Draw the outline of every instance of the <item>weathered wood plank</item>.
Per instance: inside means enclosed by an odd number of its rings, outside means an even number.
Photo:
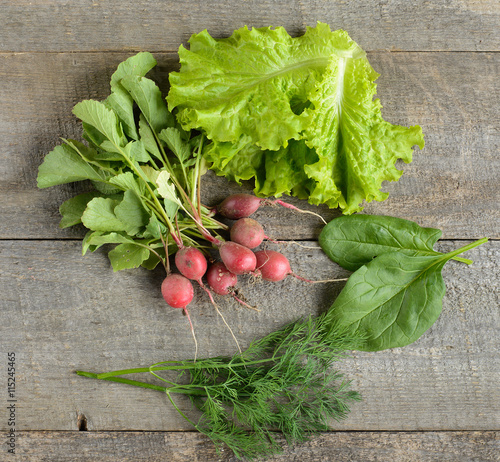
[[[499,432],[393,432],[383,433],[361,432],[335,432],[318,435],[308,442],[296,447],[285,447],[283,455],[267,459],[270,462],[281,462],[293,460],[350,462],[355,461],[382,461],[405,462],[417,460],[421,462],[445,462],[496,461],[500,447]],[[46,460],[49,453],[51,462],[67,462],[75,460],[76,454],[79,461],[86,462],[97,460],[104,462],[134,462],[141,461],[158,462],[205,461],[234,462],[238,460],[227,451],[217,454],[209,440],[196,433],[131,432],[23,432],[18,438],[17,457],[12,459],[33,462],[41,462]]]
[[[306,2],[299,0],[271,0],[238,2],[223,0],[208,2],[198,0],[178,1],[142,0],[131,2],[103,2],[39,0],[35,1],[1,0],[0,6],[3,33],[0,43],[0,51],[92,51],[148,49],[154,51],[176,51],[181,43],[186,43],[191,34],[207,29],[216,37],[227,37],[234,29],[246,25],[253,27],[283,26],[293,35],[301,35],[307,26],[314,26],[318,20],[329,23],[333,29],[342,28],[350,32],[352,38],[367,50],[382,50],[393,49],[409,51],[496,51],[500,49],[498,2],[494,0],[458,0],[450,3],[444,0],[431,2],[417,1],[365,2],[361,0],[345,2]]]
[[[187,321],[178,311],[167,308],[158,292],[164,271],[133,270],[113,273],[103,252],[80,257],[80,243],[72,241],[2,241],[0,248],[0,352],[16,352],[18,413],[17,430],[77,430],[79,414],[86,415],[88,430],[189,430],[189,426],[172,408],[163,394],[114,383],[96,381],[76,376],[73,372],[78,369],[97,372],[150,365],[159,361],[192,357],[194,348]],[[374,353],[353,352],[352,357],[339,363],[340,368],[365,399],[353,406],[349,419],[332,427],[337,430],[379,431],[418,430],[499,430],[500,376],[498,326],[500,243],[491,242],[469,252],[468,256],[476,262],[470,266],[451,261],[444,270],[447,292],[441,317],[420,340],[408,347]],[[218,299],[225,317],[243,347],[253,338],[261,336],[301,316],[326,311],[344,283],[310,285],[290,278],[278,284],[242,280],[241,289],[251,303],[261,308],[260,313],[241,308],[231,300]],[[190,312],[196,329],[201,357],[237,352],[232,338],[201,290],[197,290]],[[310,278],[325,279],[349,274],[327,260],[322,251],[289,245],[284,249],[297,273]],[[6,389],[6,360],[0,363],[0,388]],[[6,407],[0,406],[0,430],[7,430]],[[439,242],[441,251],[458,248],[463,242]],[[181,397],[177,402],[184,411],[191,413],[189,402]]]
[[[423,151],[416,150],[413,163],[404,166],[405,173],[399,182],[386,184],[383,188],[391,194],[386,202],[368,204],[365,210],[369,213],[393,215],[418,221],[421,225],[442,228],[445,238],[499,237],[500,219],[499,156],[500,95],[496,83],[500,70],[498,54],[474,53],[372,53],[369,57],[375,69],[381,74],[378,88],[386,120],[403,125],[420,124],[426,136],[426,146]],[[82,189],[82,185],[68,185],[41,191],[36,189],[37,169],[43,158],[58,142],[59,137],[79,137],[80,129],[70,110],[75,103],[86,98],[103,98],[109,93],[109,79],[117,64],[129,55],[121,53],[93,54],[52,54],[0,54],[0,78],[3,83],[0,89],[0,136],[3,141],[0,151],[0,192],[3,202],[0,212],[0,238],[63,238],[83,236],[83,229],[58,230],[58,207],[63,201]],[[283,239],[308,239],[317,237],[321,224],[317,219],[267,208],[257,215],[264,225],[272,226],[274,236]],[[212,203],[219,201],[229,192],[240,190],[235,186],[207,174],[204,185],[205,202]],[[158,54],[159,66],[154,75],[165,91],[168,71],[176,68],[176,54]],[[335,216],[336,212],[320,208],[327,219]]]

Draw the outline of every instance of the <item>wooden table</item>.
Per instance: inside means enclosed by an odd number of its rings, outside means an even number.
[[[77,377],[75,369],[98,371],[148,365],[161,360],[192,357],[193,349],[185,318],[166,308],[158,290],[163,271],[134,270],[112,273],[105,251],[81,257],[82,228],[58,229],[58,206],[82,187],[74,184],[37,191],[36,174],[42,159],[62,137],[80,137],[80,127],[70,112],[74,104],[85,98],[105,98],[110,77],[117,64],[140,49],[151,51],[160,63],[154,75],[165,90],[167,73],[178,68],[176,50],[191,34],[207,28],[212,35],[223,38],[240,26],[284,26],[295,36],[320,20],[347,31],[367,52],[371,64],[379,72],[378,91],[386,120],[403,125],[420,124],[426,136],[426,149],[417,152],[400,181],[383,186],[391,194],[386,202],[369,204],[364,211],[401,217],[444,230],[438,250],[452,249],[486,235],[492,241],[468,253],[472,266],[451,262],[443,270],[447,289],[441,318],[421,339],[409,347],[374,353],[355,352],[340,367],[365,399],[354,406],[348,419],[306,444],[288,449],[273,461],[493,461],[499,458],[499,244],[500,100],[499,96],[500,6],[498,1],[313,1],[168,1],[0,0],[0,396],[1,460],[38,461],[190,461],[235,460],[227,451],[218,456],[209,440],[195,432],[175,413],[162,393]],[[244,287],[250,301],[265,309],[258,313],[221,301],[225,316],[243,345],[306,313],[325,311],[343,286],[311,286],[288,278],[271,292],[268,283]],[[234,354],[235,346],[225,327],[199,290],[192,311],[202,355]],[[303,241],[312,248],[321,228],[316,218],[268,208],[257,213],[269,234],[278,239]],[[297,273],[314,278],[348,275],[319,251],[290,245],[285,248]],[[15,442],[16,456],[8,457],[8,355],[15,352]],[[240,188],[208,174],[203,183],[205,203],[215,203]],[[318,208],[327,219],[339,213]],[[190,403],[180,400],[181,409],[188,409]]]

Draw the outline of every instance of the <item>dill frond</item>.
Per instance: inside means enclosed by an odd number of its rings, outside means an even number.
[[[294,322],[260,339],[253,341],[246,350],[231,357],[218,357],[199,359],[191,361],[169,361],[144,368],[98,374],[84,373],[90,377],[123,382],[138,386],[143,382],[131,381],[117,377],[128,373],[149,372],[166,383],[165,387],[155,387],[164,391],[177,411],[199,431],[212,440],[218,450],[226,447],[233,451],[236,457],[250,459],[272,456],[281,452],[282,448],[276,438],[277,432],[282,433],[288,444],[303,442],[316,433],[328,430],[330,422],[342,420],[348,415],[350,403],[360,399],[360,395],[350,389],[350,382],[332,367],[334,362],[345,357],[347,351],[355,349],[363,341],[357,335],[331,323],[323,315]],[[179,409],[172,396],[177,394],[183,394],[189,397],[193,405],[201,414],[196,422]],[[160,375],[165,370],[170,374],[168,380]],[[172,373],[177,374],[177,379],[171,379]]]

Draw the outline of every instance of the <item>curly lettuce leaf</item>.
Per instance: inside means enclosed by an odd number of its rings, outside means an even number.
[[[238,29],[227,39],[214,39],[205,31],[190,37],[190,51],[181,46],[179,51],[181,70],[170,74],[171,87],[167,100],[171,111],[176,107],[178,120],[184,129],[200,129],[213,141],[203,153],[217,173],[233,180],[255,179],[255,193],[262,196],[277,196],[289,194],[308,199],[310,203],[339,207],[347,214],[361,211],[361,201],[384,200],[388,194],[380,191],[382,181],[396,181],[403,173],[394,166],[397,158],[410,163],[413,145],[424,146],[421,128],[417,126],[409,128],[390,124],[382,119],[380,101],[375,99],[377,74],[370,65],[363,50],[343,30],[331,31],[328,25],[319,22],[316,28],[308,28],[304,36],[293,38],[282,28]]]

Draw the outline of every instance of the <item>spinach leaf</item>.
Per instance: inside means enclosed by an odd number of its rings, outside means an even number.
[[[363,265],[369,263],[373,258],[388,252],[397,251],[412,256],[438,256],[443,254],[432,249],[442,233],[439,229],[421,227],[414,222],[396,217],[368,215],[352,215],[337,218],[329,222],[323,229],[319,237],[319,243],[322,248],[329,258],[344,268],[354,272]],[[456,260],[471,264],[473,261],[454,256]]]
[[[440,272],[447,261],[462,253],[486,242],[488,238],[483,238],[454,251],[445,254],[429,256],[411,256],[401,252],[389,252],[381,255],[352,274],[344,288],[331,307],[327,315],[332,326],[338,323],[349,327],[365,336],[365,344],[358,349],[365,351],[374,351],[405,346],[417,340],[438,318],[442,309],[442,299],[445,293],[445,286]]]

